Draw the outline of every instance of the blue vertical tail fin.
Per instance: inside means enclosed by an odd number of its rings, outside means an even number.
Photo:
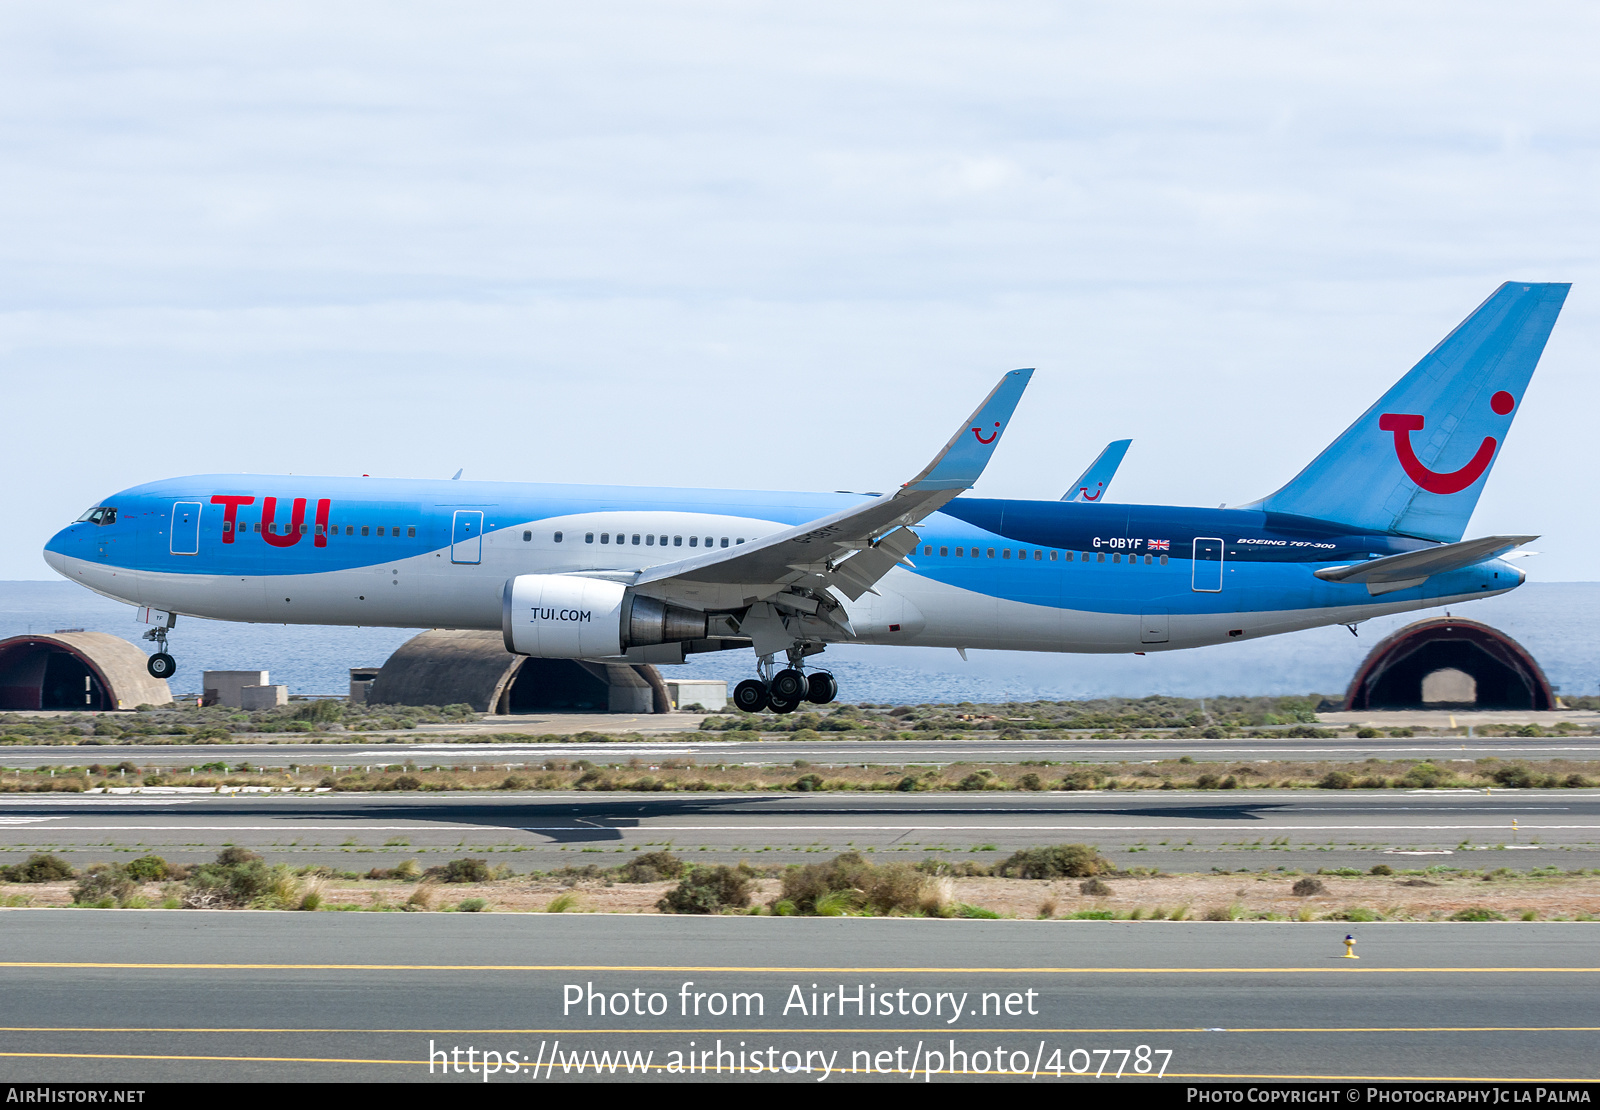
[[[1460,540],[1569,290],[1570,284],[1507,282],[1499,288],[1285,487],[1248,507],[1329,520],[1367,530],[1452,542]]]

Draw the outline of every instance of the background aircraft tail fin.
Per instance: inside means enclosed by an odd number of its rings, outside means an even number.
[[[1317,518],[1369,530],[1452,542],[1460,540],[1571,285],[1567,284],[1507,282],[1499,288],[1285,487],[1247,507]]]

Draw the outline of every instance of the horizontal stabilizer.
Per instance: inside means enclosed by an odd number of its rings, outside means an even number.
[[[1351,565],[1325,568],[1315,572],[1315,576],[1325,581],[1368,584],[1418,583],[1431,576],[1464,568],[1502,555],[1539,537],[1536,536],[1492,536],[1398,554]]]

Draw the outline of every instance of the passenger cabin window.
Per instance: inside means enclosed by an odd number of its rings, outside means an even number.
[[[1002,558],[1007,559],[1011,558],[1011,549],[1002,549]]]
[[[522,540],[525,542],[531,542],[532,536],[531,530],[524,530],[522,534]]]
[[[554,533],[553,538],[555,543],[559,543],[563,542],[563,532],[559,531]]]
[[[591,532],[585,534],[585,544],[593,544],[595,540],[595,534]]]
[[[600,540],[601,544],[610,544],[610,533],[601,533]]]
[[[683,536],[673,536],[673,546],[680,547],[683,545]]]
[[[699,537],[695,536],[691,536],[689,539],[689,546],[692,548],[698,546]]]
[[[729,547],[729,539],[726,537],[721,538],[720,546],[723,548]]]
[[[964,547],[955,547],[955,557],[963,557],[964,553]]]
[[[949,553],[949,547],[941,546],[939,550],[941,557],[948,557]]]
[[[648,535],[644,538],[647,546],[654,545],[655,541],[655,535]]]
[[[369,535],[369,526],[361,526],[361,535],[364,537]],[[381,528],[380,533],[381,535]]]
[[[639,545],[641,542],[641,538],[640,534],[633,534],[631,538],[631,545]]]

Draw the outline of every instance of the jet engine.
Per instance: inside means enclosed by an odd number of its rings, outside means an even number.
[[[630,588],[614,582],[571,575],[528,574],[507,580],[503,590],[502,625],[505,644],[509,652],[541,658],[598,658],[618,655],[633,647],[700,639],[707,637],[707,614],[634,594]]]

